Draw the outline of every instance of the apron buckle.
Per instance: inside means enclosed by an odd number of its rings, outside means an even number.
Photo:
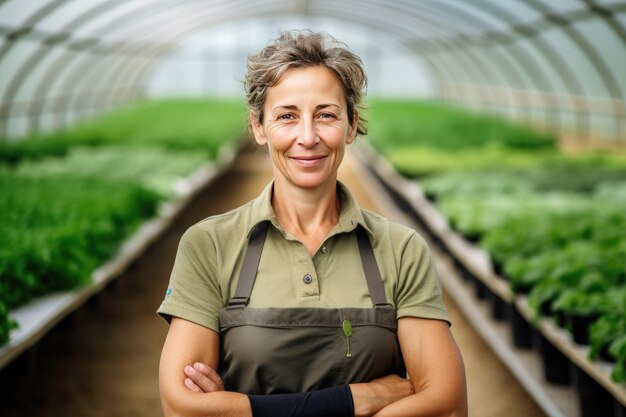
[[[229,301],[228,306],[243,307],[248,305],[250,300],[250,297],[239,297],[235,296]]]

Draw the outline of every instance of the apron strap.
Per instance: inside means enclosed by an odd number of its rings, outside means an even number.
[[[268,228],[269,222],[263,221],[255,226],[250,235],[248,244],[239,277],[235,293],[227,305],[231,306],[246,306],[249,302],[263,248]]]
[[[255,226],[250,235],[247,247],[234,296],[229,301],[228,306],[237,306],[242,307],[246,306],[249,302],[260,260],[269,224],[267,220]],[[366,232],[361,226],[357,226],[356,231],[360,255],[365,276],[372,303],[376,306],[388,305],[381,277],[371,244]]]
[[[359,225],[356,230],[360,255],[364,272],[370,295],[371,300],[375,306],[379,306],[388,305],[381,276],[380,274],[371,243],[364,228]]]

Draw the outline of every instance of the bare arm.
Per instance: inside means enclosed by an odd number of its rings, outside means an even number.
[[[213,331],[188,321],[173,317],[161,356],[159,371],[159,382],[162,405],[165,417],[184,417],[239,416],[246,417],[252,415],[247,395],[231,392],[220,391],[208,392],[196,392],[190,388],[188,378],[185,371],[185,367],[200,362],[208,365],[216,370],[219,358],[219,335]]]
[[[173,317],[161,358],[159,379],[163,410],[166,417],[191,416],[252,416],[248,397],[243,394],[225,391],[216,371],[219,357],[219,335],[215,332],[185,320]],[[370,416],[393,402],[413,393],[413,387],[409,381],[394,374],[368,383],[350,384],[355,410],[355,417]]]
[[[466,417],[468,413],[467,408],[467,397],[464,366],[461,355],[447,324],[442,321],[405,317],[398,320],[398,336],[404,359],[415,393],[389,405],[376,414],[377,417],[392,417],[396,416],[409,417]]]

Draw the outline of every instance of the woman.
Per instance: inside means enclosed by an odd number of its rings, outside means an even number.
[[[191,227],[182,238],[166,296],[158,312],[171,323],[160,362],[160,386],[165,416],[371,416],[463,416],[467,414],[465,379],[462,360],[450,331],[436,273],[424,241],[412,230],[359,208],[348,189],[336,179],[346,146],[367,129],[359,115],[366,78],[359,59],[329,36],[312,33],[285,33],[257,55],[249,57],[246,87],[251,127],[257,144],[267,147],[272,160],[273,180],[257,199],[233,211],[207,219]]]

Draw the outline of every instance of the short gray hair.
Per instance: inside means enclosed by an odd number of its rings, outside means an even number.
[[[280,33],[278,38],[274,40],[257,54],[248,56],[247,69],[244,84],[247,104],[250,116],[258,118],[261,123],[263,119],[263,111],[268,89],[277,83],[287,70],[294,68],[299,68],[313,66],[323,66],[335,72],[341,80],[347,104],[349,120],[351,124],[354,119],[354,111],[364,109],[363,100],[367,85],[367,78],[361,59],[356,55],[348,50],[347,46],[326,33],[315,33],[308,31],[290,31]],[[367,122],[363,117],[359,117],[357,134],[367,134]]]

